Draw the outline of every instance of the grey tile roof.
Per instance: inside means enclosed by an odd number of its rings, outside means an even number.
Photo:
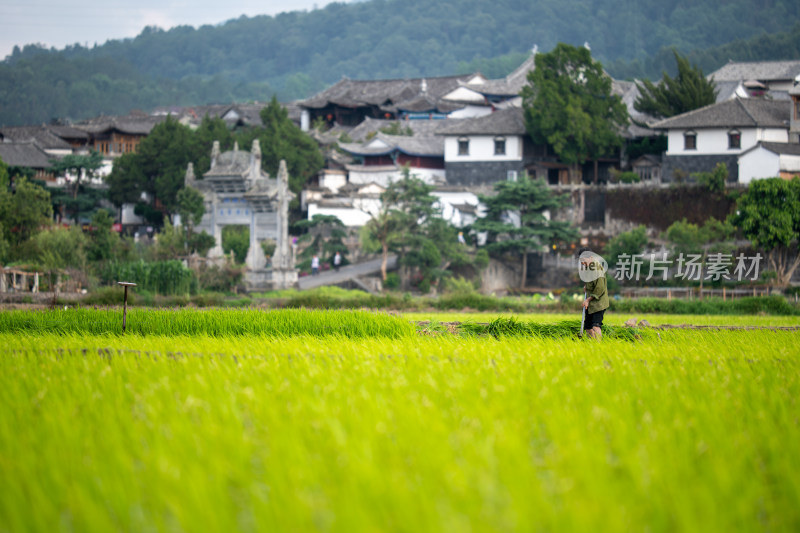
[[[246,151],[239,150],[234,152],[233,150],[220,153],[216,165],[204,174],[204,177],[216,177],[239,176],[243,176],[249,173],[251,161],[251,153]]]
[[[344,78],[329,88],[305,100],[297,102],[299,106],[307,108],[320,109],[332,104],[347,107],[357,107],[373,105],[387,110],[402,109],[405,104],[417,106],[421,105],[420,97],[424,97],[437,104],[443,96],[459,86],[460,82],[468,80],[472,75],[406,79],[380,80],[353,80]]]
[[[800,155],[800,143],[783,143],[765,142],[761,142],[760,145],[764,148],[772,152],[777,154],[790,155]]]
[[[466,135],[470,134],[485,135],[522,135],[526,133],[522,108],[509,108],[507,109],[502,109],[481,117],[453,120],[447,125],[441,128],[438,133],[440,135]]]
[[[636,83],[632,82],[612,79],[611,93],[620,97],[622,101],[626,106],[630,121],[622,136],[629,138],[646,137],[655,135],[659,133],[646,126],[652,124],[657,121],[654,117],[640,112],[635,109],[635,102],[640,97],[640,92]]]
[[[770,127],[774,128],[787,127],[790,116],[790,104],[784,100],[743,99],[737,98],[714,104],[663,120],[652,125],[656,129],[675,129],[729,127]]]
[[[400,128],[404,129],[408,128],[416,135],[426,136],[433,135],[442,128],[460,119],[407,120],[385,120],[366,117],[359,125],[351,129],[348,133],[351,139],[357,142],[362,142],[373,135],[377,133],[382,129],[398,124]]]
[[[64,140],[71,140],[88,141],[89,137],[87,133],[71,126],[63,125],[49,125],[45,127],[54,134]]]
[[[50,162],[51,156],[46,153],[35,141],[12,141],[8,142],[0,142],[0,157],[8,166],[24,167],[36,169],[43,169],[52,167]]]
[[[717,93],[716,101],[719,102],[725,101],[733,98],[737,96],[736,91],[742,85],[742,80],[728,81],[715,79],[715,84],[718,92]]]
[[[148,135],[156,125],[166,120],[166,115],[160,115],[156,116],[143,114],[133,114],[125,116],[117,117],[104,116],[91,119],[75,124],[74,127],[90,134],[96,134],[114,130],[127,134],[134,135]]]
[[[354,155],[365,156],[373,156],[390,154],[396,150],[402,153],[413,156],[434,157],[440,157],[444,155],[444,138],[434,135],[417,135],[411,136],[393,135],[389,135],[382,133],[378,133],[375,138],[379,139],[388,145],[388,147],[370,147],[364,146],[373,140],[362,143],[343,143],[339,146],[344,150]]]
[[[0,128],[0,139],[4,140],[19,141],[30,141],[35,140],[42,149],[54,149],[71,150],[71,145],[62,138],[56,135],[45,126],[21,126],[19,127],[6,127]]]
[[[535,54],[531,54],[527,59],[512,72],[504,78],[500,79],[493,79],[481,84],[462,84],[467,88],[488,96],[496,96],[511,97],[519,94],[524,86],[527,84],[527,75],[535,69]]]
[[[800,74],[800,60],[787,61],[730,62],[707,76],[717,81],[736,81],[753,80],[766,81],[791,80]]]

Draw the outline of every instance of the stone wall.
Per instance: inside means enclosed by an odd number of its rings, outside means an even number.
[[[505,181],[507,178],[508,171],[516,171],[520,177],[525,169],[523,161],[500,161],[496,162],[466,162],[462,163],[446,162],[446,176],[447,184],[453,186],[479,186],[490,185],[499,181]]]
[[[482,273],[482,281],[481,292],[485,294],[504,295],[507,293],[509,287],[519,287],[521,272],[521,263],[518,265],[519,269],[495,259],[490,259],[489,265]]]
[[[734,183],[738,182],[738,155],[701,155],[679,156],[671,155],[673,156],[664,156],[662,164],[662,181],[666,183],[670,183],[675,181],[674,172],[678,169],[684,172],[687,179],[692,173],[703,172],[709,172],[713,171],[718,162],[725,163],[729,171],[728,183]]]

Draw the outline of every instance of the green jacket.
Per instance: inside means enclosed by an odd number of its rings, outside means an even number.
[[[592,298],[589,303],[587,313],[593,313],[607,309],[609,306],[609,302],[606,277],[604,275],[591,282],[586,283],[585,288],[587,297],[591,296]]]

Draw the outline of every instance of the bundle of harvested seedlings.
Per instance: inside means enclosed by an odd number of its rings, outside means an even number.
[[[523,336],[545,338],[578,338],[578,333],[580,329],[580,320],[566,320],[551,324],[520,321],[513,317],[507,318],[500,317],[487,324],[464,323],[461,327],[462,332],[478,335],[491,335],[496,338],[505,337],[518,337]],[[626,340],[631,341],[644,338],[656,337],[653,333],[641,328],[621,327],[604,325],[602,329],[604,338]]]

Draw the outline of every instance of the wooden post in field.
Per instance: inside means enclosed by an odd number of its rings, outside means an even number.
[[[671,301],[671,290],[669,289],[667,289],[667,300],[670,301]]]
[[[137,283],[127,282],[118,282],[118,284],[124,287],[124,291],[123,314],[122,331],[124,334],[126,327],[127,302],[128,294],[128,287],[135,287]]]

